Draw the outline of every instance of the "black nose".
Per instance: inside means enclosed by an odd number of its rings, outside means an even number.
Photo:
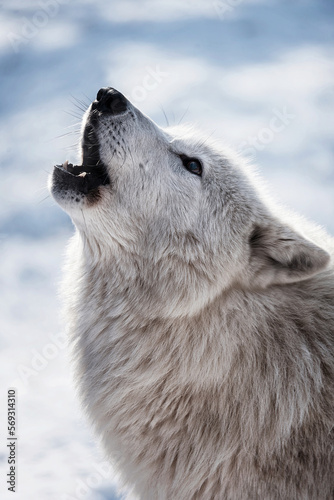
[[[97,94],[96,101],[93,102],[92,107],[93,109],[97,109],[98,111],[103,112],[109,113],[115,115],[125,112],[127,108],[128,102],[124,95],[119,92],[113,88],[109,87],[104,87],[99,90]]]

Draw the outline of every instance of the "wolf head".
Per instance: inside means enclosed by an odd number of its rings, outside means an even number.
[[[169,298],[168,314],[188,314],[195,311],[222,291],[234,286],[261,288],[303,280],[321,271],[328,264],[329,256],[327,252],[275,216],[263,200],[253,182],[246,166],[238,156],[218,146],[190,128],[178,127],[162,129],[141,112],[118,91],[108,87],[100,90],[84,116],[81,141],[82,163],[79,167],[66,163],[55,167],[50,183],[51,192],[58,203],[71,217],[81,236],[91,250],[91,260],[102,260],[105,264],[116,259],[126,262],[150,290],[150,294],[162,310]]]

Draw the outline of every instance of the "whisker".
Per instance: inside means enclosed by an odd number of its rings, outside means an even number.
[[[78,146],[78,143],[73,143],[75,144],[72,144],[65,146],[62,148],[60,149],[64,150],[67,150],[75,148]]]
[[[50,198],[50,194],[47,195],[47,196],[38,202],[38,206],[39,205],[45,201],[49,198]]]
[[[86,99],[87,99],[88,103],[89,106],[90,104],[94,99],[92,99],[89,97],[84,93],[83,94]]]
[[[51,171],[49,171],[43,168],[42,170],[48,174],[49,176],[51,173]],[[45,188],[40,188],[43,189]]]
[[[189,105],[182,115],[178,123],[178,125],[180,125],[182,121],[188,112],[190,107],[190,105]]]
[[[78,98],[72,95],[72,97],[79,105],[86,106],[86,102],[81,99]]]
[[[77,135],[81,132],[79,131],[70,131],[65,133],[64,133],[57,136],[55,136],[53,140],[56,139],[58,139],[72,135]]]
[[[203,141],[198,143],[199,148],[200,147],[204,146],[204,145],[215,133],[217,129],[216,129],[212,131]]]
[[[54,137],[46,141],[45,140],[45,144],[48,144],[56,140],[61,139],[65,137],[72,136],[77,136],[81,133],[78,131],[71,131],[63,134],[57,135],[59,136],[54,136]]]
[[[78,108],[82,111],[85,112],[87,108],[87,104],[83,101],[76,97],[71,94],[70,93],[71,99],[72,104]]]
[[[86,108],[82,107],[81,106],[74,103],[75,106],[83,113],[85,113],[86,112]]]
[[[86,230],[86,234],[88,234],[88,230],[86,221],[83,209],[81,209],[81,211],[83,218]]]
[[[82,119],[82,114],[77,113],[73,111],[71,111],[63,110],[63,112],[77,119]]]
[[[162,105],[160,103],[160,107],[162,111],[166,121],[166,123],[168,127],[170,126],[168,118]]]
[[[78,126],[80,130],[81,122],[82,121],[79,121],[75,123],[67,126],[66,128],[65,126],[65,129],[70,128],[77,126]]]

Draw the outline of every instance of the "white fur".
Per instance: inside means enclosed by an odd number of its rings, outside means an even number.
[[[109,172],[111,184],[99,187],[99,201],[90,205],[84,196],[75,204],[66,193],[61,195],[51,186],[57,200],[73,219],[77,230],[69,246],[63,292],[69,334],[75,360],[77,382],[85,409],[108,454],[120,470],[125,483],[142,500],[172,500],[332,499],[334,490],[334,278],[329,255],[333,255],[333,240],[322,230],[274,206],[263,192],[251,170],[239,157],[213,143],[191,129],[180,127],[163,130],[129,103],[128,111],[119,116],[101,115],[96,126],[101,158]],[[199,158],[203,165],[203,177],[189,173],[183,165],[178,154]]]

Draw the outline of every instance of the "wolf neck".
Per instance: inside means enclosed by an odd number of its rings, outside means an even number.
[[[160,315],[154,295],[147,297],[148,290],[133,269],[129,269],[118,261],[93,262],[86,258],[80,242],[74,240],[70,253],[71,280],[76,279],[67,285],[76,291],[68,298],[66,307],[73,348],[77,362],[77,374],[83,401],[89,406],[95,406],[109,415],[108,400],[112,398],[115,419],[123,419],[122,410],[127,404],[136,412],[141,405],[156,415],[153,405],[155,398],[183,398],[197,395],[203,408],[212,406],[222,419],[229,415],[229,407],[237,408],[240,415],[235,415],[242,429],[249,428],[245,435],[266,434],[271,448],[273,439],[288,438],[291,429],[306,418],[310,410],[310,403],[321,390],[320,362],[310,366],[306,354],[309,348],[307,342],[297,330],[295,322],[288,314],[289,293],[284,301],[275,295],[275,289],[266,293],[266,300],[258,293],[255,301],[251,294],[239,290],[221,295],[202,309],[200,315],[189,315],[177,318]],[[265,317],[266,307],[277,309],[274,317]],[[298,318],[302,329],[309,329],[309,325],[302,324],[308,318]],[[272,430],[281,429],[280,436]],[[138,299],[144,307],[137,307]]]
[[[88,286],[88,290],[94,290],[94,297],[98,288],[103,292],[99,293],[99,298],[109,311],[114,306],[113,301],[116,296],[122,301],[123,313],[127,314],[127,319],[139,320],[140,323],[154,319],[174,319],[195,317],[220,294],[224,288],[221,281],[216,274],[209,276],[205,264],[199,261],[194,264],[173,253],[154,260],[143,253],[138,254],[124,246],[117,244],[109,249],[100,249],[97,242],[91,239],[83,238],[77,233],[72,243],[75,248],[69,253],[76,259],[75,266],[80,263],[80,272],[86,277],[85,281]],[[105,303],[107,297],[109,302]]]
[[[170,283],[171,275],[165,277],[163,272],[159,282],[159,273],[142,261],[131,259],[131,267],[126,256],[107,260],[93,259],[81,238],[76,235],[73,239],[69,251],[68,266],[71,270],[71,281],[65,281],[65,289],[72,290],[65,301],[65,308],[71,337],[83,356],[90,351],[102,356],[104,352],[119,352],[119,359],[134,358],[143,366],[151,366],[150,360],[157,356],[163,366],[170,370],[173,365],[185,383],[189,383],[189,377],[202,384],[212,383],[208,380],[212,357],[204,355],[208,349],[216,358],[217,366],[228,366],[235,341],[229,337],[229,322],[234,313],[230,313],[228,304],[220,312],[221,306],[220,301],[212,300],[209,305],[196,304],[192,298],[204,290],[193,278],[193,288],[182,288],[182,278],[175,269],[173,286],[166,287],[164,283]],[[187,303],[190,303],[185,315],[181,313]],[[201,376],[201,366],[206,375]],[[150,273],[145,275],[145,270],[149,269]],[[186,351],[190,357],[182,355]],[[164,372],[160,364],[160,372]],[[201,315],[199,326],[199,311]]]

